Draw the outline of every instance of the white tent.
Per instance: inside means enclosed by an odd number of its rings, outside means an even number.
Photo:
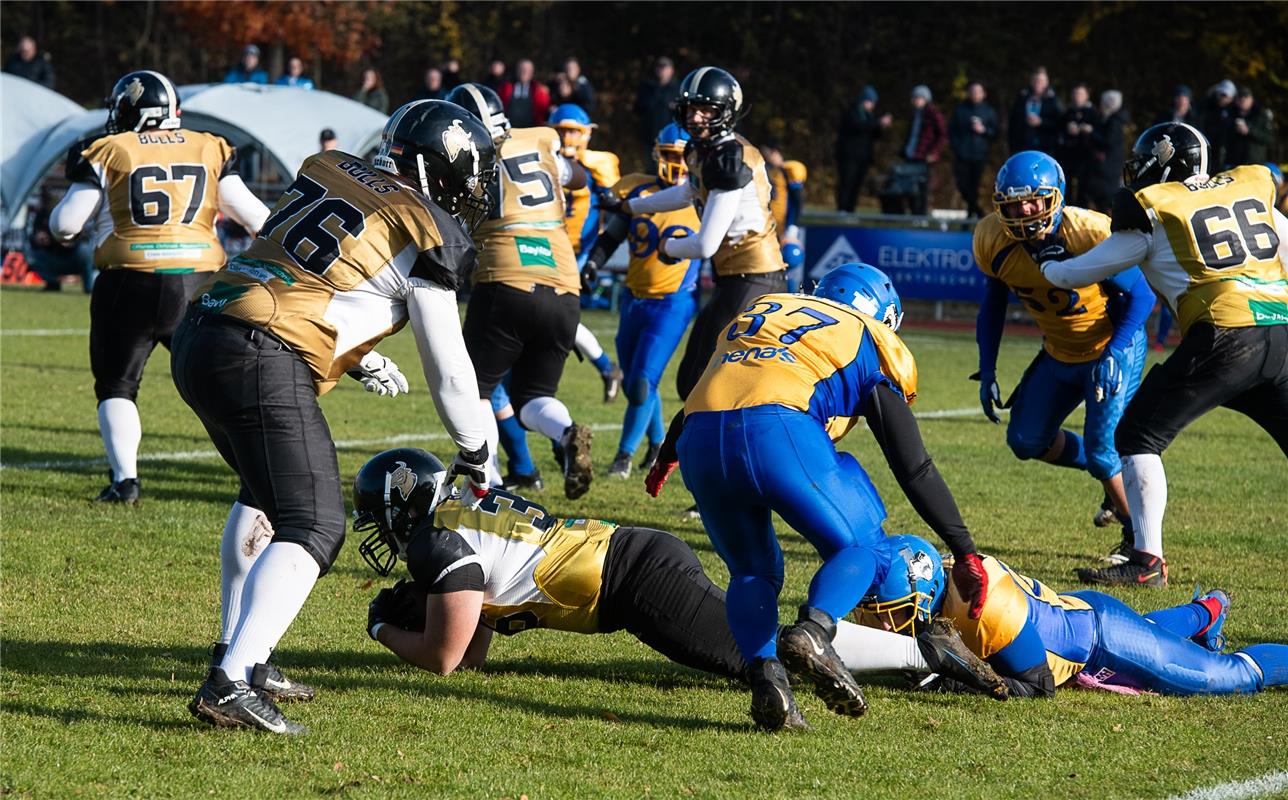
[[[6,227],[12,210],[20,206],[30,189],[19,192],[21,178],[33,160],[37,160],[46,136],[52,129],[65,119],[82,115],[85,110],[67,98],[34,82],[6,73],[0,75],[0,105],[3,109],[0,119],[0,202]]]

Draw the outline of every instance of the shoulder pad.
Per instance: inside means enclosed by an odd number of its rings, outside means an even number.
[[[1097,211],[1075,207],[1066,206],[1059,234],[1066,244],[1070,252],[1076,255],[1089,251],[1109,236],[1111,232],[1111,221],[1109,217]]]
[[[76,142],[68,150],[65,163],[65,176],[68,181],[89,183],[95,185],[99,185],[99,177],[84,154],[99,139],[91,137]]]
[[[740,189],[748,184],[753,178],[751,170],[743,161],[743,144],[735,138],[719,145],[704,156],[702,164],[702,176],[703,186],[708,190],[732,191]]]
[[[473,241],[466,233],[459,221],[433,203],[424,202],[423,206],[427,209],[437,228],[439,243],[420,252],[410,272],[408,277],[419,278],[451,291],[456,291],[468,284],[477,262],[477,253]]]
[[[461,535],[455,530],[436,527],[431,524],[423,524],[413,535],[408,545],[407,560],[407,568],[416,583],[428,590],[440,579],[448,568],[461,559],[476,554]]]
[[[1137,230],[1147,234],[1153,229],[1145,210],[1135,192],[1125,187],[1119,190],[1113,199],[1111,231],[1130,230]]]

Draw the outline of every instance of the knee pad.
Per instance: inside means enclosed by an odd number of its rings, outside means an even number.
[[[623,390],[628,403],[632,405],[643,405],[647,402],[654,387],[643,373],[632,372],[625,380]]]
[[[1043,455],[1051,446],[1051,442],[1037,442],[1031,438],[1025,436],[1013,428],[1008,427],[1007,436],[1007,445],[1017,457],[1022,460],[1036,459]]]

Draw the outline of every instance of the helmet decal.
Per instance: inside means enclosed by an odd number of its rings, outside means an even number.
[[[396,469],[387,475],[387,482],[390,488],[389,494],[392,495],[392,490],[396,489],[405,501],[409,498],[418,481],[417,475],[409,467],[405,461],[397,461]]]
[[[468,151],[472,154],[474,163],[475,171],[477,171],[478,155],[471,133],[463,128],[461,120],[456,119],[449,128],[443,131],[442,136],[443,144],[450,162],[454,163],[461,152]]]
[[[144,87],[140,78],[136,77],[127,85],[125,92],[131,103],[137,103],[144,93]]]
[[[1175,149],[1171,141],[1170,136],[1165,135],[1154,144],[1152,153],[1158,160],[1159,166],[1166,166],[1167,164],[1175,154]]]

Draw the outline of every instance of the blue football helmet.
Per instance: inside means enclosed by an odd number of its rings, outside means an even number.
[[[1044,153],[1036,151],[1023,151],[1012,156],[1005,162],[997,173],[993,200],[1003,228],[1011,238],[1021,241],[1036,241],[1058,230],[1062,217],[1066,184],[1063,170],[1055,159]],[[1029,200],[1037,200],[1040,208],[1032,214],[1019,214],[1019,203]]]
[[[889,536],[883,543],[891,557],[886,577],[870,591],[860,604],[859,609],[862,614],[888,624],[890,630],[916,636],[920,626],[928,624],[934,614],[942,608],[947,583],[942,560],[936,549],[923,538],[908,534]]]
[[[781,255],[788,270],[796,269],[804,264],[805,255],[802,247],[798,242],[790,241],[782,245],[781,251]]]
[[[852,307],[897,331],[901,325],[903,314],[900,299],[888,276],[878,268],[861,262],[851,262],[839,266],[827,273],[816,285],[813,294]]]
[[[597,127],[584,109],[575,104],[568,103],[556,107],[551,113],[548,119],[548,124],[556,129],[560,135],[563,155],[569,158],[577,158],[588,146],[593,129]]]
[[[688,132],[673,122],[663,127],[657,135],[652,154],[658,165],[658,177],[665,183],[673,186],[687,181],[687,166],[684,160],[685,145],[691,138]]]
[[[1283,173],[1279,165],[1273,162],[1267,162],[1263,165],[1270,170],[1272,178],[1277,189],[1282,189],[1284,182],[1284,178]]]

